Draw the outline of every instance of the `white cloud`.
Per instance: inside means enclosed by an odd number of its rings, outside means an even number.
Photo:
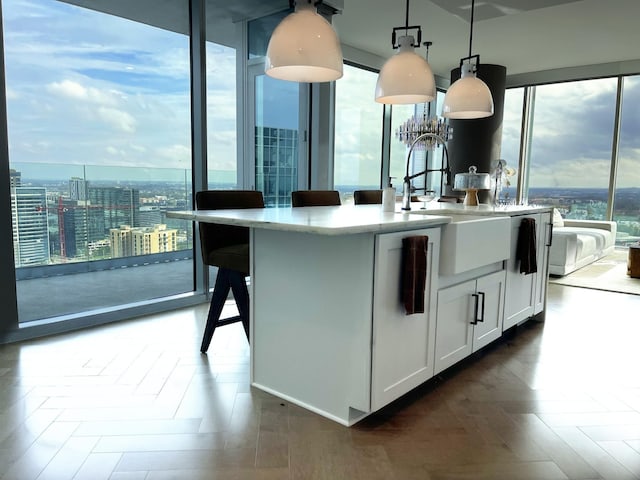
[[[162,147],[155,150],[157,159],[155,162],[157,167],[175,166],[180,165],[183,167],[189,167],[191,164],[191,148],[187,145],[182,145],[177,144],[164,147]]]
[[[124,157],[125,156],[125,152],[124,151],[113,146],[107,146],[106,151],[109,155],[116,156]]]
[[[122,97],[122,93],[113,89],[103,90],[93,87],[87,87],[76,81],[67,79],[59,82],[52,82],[45,87],[49,93],[68,99],[88,102],[101,105],[115,105],[117,102],[117,97]]]
[[[124,111],[113,108],[101,107],[97,111],[97,116],[105,123],[116,129],[126,133],[136,133],[137,120],[130,114]]]

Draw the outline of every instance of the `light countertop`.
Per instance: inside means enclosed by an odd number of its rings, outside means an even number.
[[[405,212],[400,209],[401,203],[396,203],[396,212],[382,212],[382,205],[348,205],[324,207],[314,207],[210,210],[206,211],[167,211],[167,217],[204,222],[286,231],[330,235],[411,230],[446,224],[452,221],[451,215],[510,216],[549,211],[550,207],[513,205],[503,206],[492,206],[488,205],[470,206],[460,204],[429,202],[427,210],[421,209],[423,203],[411,203],[412,211]]]
[[[218,223],[248,227],[329,235],[388,232],[419,229],[449,223],[451,218],[444,215],[415,215],[399,212],[400,203],[396,212],[383,212],[381,205],[347,205],[327,207],[311,207],[215,210],[203,211],[181,211],[167,212],[167,217],[213,223]]]
[[[487,204],[481,204],[477,206],[468,206],[461,204],[433,201],[427,203],[427,207],[426,211],[420,208],[424,205],[420,202],[411,204],[412,210],[408,213],[415,213],[419,212],[437,215],[454,215],[456,214],[486,216],[514,216],[551,211],[552,207],[547,206],[525,205],[501,205],[495,206]]]

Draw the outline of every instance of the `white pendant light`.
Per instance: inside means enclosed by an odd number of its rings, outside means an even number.
[[[392,34],[392,44],[394,49],[398,49],[397,53],[386,61],[379,74],[376,85],[375,102],[386,104],[413,104],[429,102],[435,98],[436,94],[435,80],[431,67],[425,59],[415,53],[415,47],[420,47],[421,37],[421,26],[408,26],[409,6],[409,0],[406,1],[405,27],[394,27]],[[414,37],[408,34],[409,29],[417,29],[418,40],[414,43]],[[396,30],[404,30],[406,34],[399,37],[396,44]]]
[[[470,33],[469,48],[469,56],[460,60],[461,77],[452,84],[447,91],[445,97],[443,104],[442,116],[446,118],[459,119],[475,119],[488,117],[494,114],[494,105],[491,91],[485,83],[475,75],[480,62],[479,55],[471,56],[472,46],[474,12],[475,0],[472,0],[471,11]],[[475,58],[475,64],[471,62]],[[469,62],[464,63],[465,59]]]
[[[284,18],[272,33],[266,53],[265,73],[273,78],[298,82],[326,82],[336,80],[343,76],[343,59],[339,40],[335,31],[329,22],[317,12],[315,7],[310,0],[302,0],[296,2],[295,11]]]
[[[474,119],[487,117],[492,115],[494,111],[494,107],[492,95],[487,85],[481,79],[477,78],[473,70],[474,66],[470,64],[463,64],[461,67],[461,78],[452,84],[446,93],[444,102],[442,115],[447,118],[458,119]]]

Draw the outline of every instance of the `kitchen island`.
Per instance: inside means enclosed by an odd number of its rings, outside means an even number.
[[[248,227],[251,231],[251,337],[251,385],[346,425],[351,425],[429,379],[447,363],[438,362],[436,322],[454,324],[444,314],[437,318],[439,287],[468,282],[476,274],[505,277],[504,268],[511,254],[508,242],[485,256],[481,266],[471,264],[468,271],[440,276],[441,235],[447,235],[447,225],[456,225],[455,231],[467,234],[467,230],[483,224],[468,210],[461,211],[452,205],[442,211],[424,212],[417,203],[413,212],[384,213],[379,205],[181,212],[172,212],[170,217]],[[400,293],[402,238],[425,234],[428,238],[427,277],[423,313],[406,316]],[[495,336],[483,336],[486,342],[501,335],[505,285],[503,279],[498,291]],[[522,211],[492,215],[483,210],[484,220],[492,221],[496,231],[508,235],[504,220]],[[447,362],[462,355],[456,346],[454,356],[446,355]],[[459,324],[465,326],[469,323],[464,319]]]

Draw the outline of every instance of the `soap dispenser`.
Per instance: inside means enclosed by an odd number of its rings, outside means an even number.
[[[396,197],[396,193],[395,189],[392,184],[392,178],[396,177],[389,177],[388,186],[383,189],[382,196],[383,212],[395,212]]]

